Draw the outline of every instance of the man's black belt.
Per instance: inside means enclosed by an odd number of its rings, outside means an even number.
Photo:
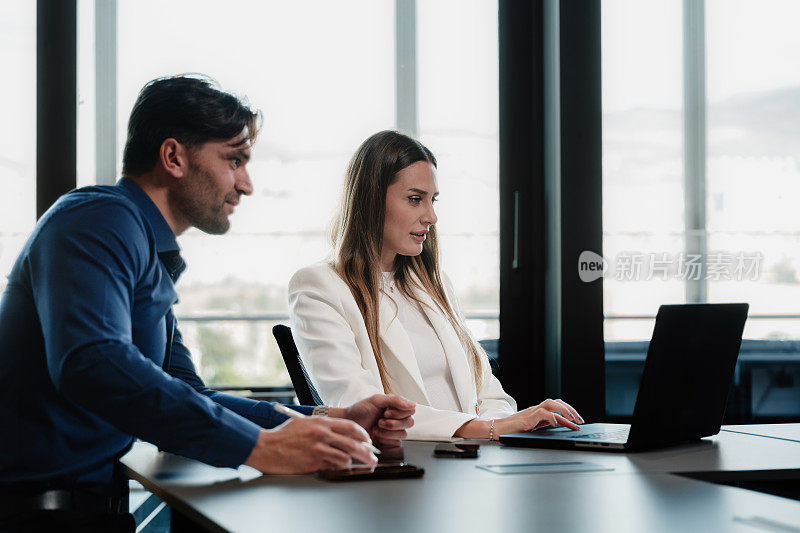
[[[63,510],[68,511],[77,511],[91,513],[107,513],[112,514],[127,513],[127,500],[119,497],[98,495],[79,490],[51,489],[39,493],[14,496],[7,495],[0,500],[0,516],[7,517],[29,511]]]

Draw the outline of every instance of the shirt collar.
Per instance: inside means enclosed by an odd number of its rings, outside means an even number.
[[[166,221],[158,208],[147,194],[131,179],[123,177],[117,182],[116,186],[120,188],[127,197],[137,205],[144,215],[151,227],[154,233],[156,242],[156,248],[158,253],[180,250],[174,233]]]

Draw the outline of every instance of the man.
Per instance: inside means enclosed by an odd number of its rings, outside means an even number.
[[[258,127],[258,114],[231,95],[217,90],[207,79],[175,77],[155,80],[142,89],[131,113],[123,162],[123,179],[115,186],[81,188],[64,195],[40,219],[14,265],[0,305],[0,390],[4,396],[0,417],[0,526],[21,528],[58,518],[62,525],[130,530],[132,521],[127,511],[127,483],[116,460],[128,450],[134,436],[153,443],[162,449],[218,466],[236,467],[244,463],[266,473],[302,473],[349,466],[353,460],[375,465],[376,459],[363,444],[373,439],[396,443],[412,424],[413,403],[396,396],[377,395],[345,409],[294,407],[302,413],[328,415],[288,421],[269,404],[226,395],[208,389],[197,375],[171,309],[178,298],[173,285],[185,267],[175,238],[191,226],[212,234],[224,233],[241,196],[253,193],[246,167]]]

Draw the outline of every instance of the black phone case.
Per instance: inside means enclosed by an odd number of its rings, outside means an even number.
[[[424,469],[418,466],[405,464],[407,465],[394,465],[378,466],[373,470],[365,468],[361,469],[327,470],[321,471],[317,474],[319,478],[328,481],[354,481],[384,479],[415,478],[424,476]]]
[[[477,458],[479,455],[479,448],[474,450],[468,450],[460,447],[460,451],[448,449],[434,448],[434,456],[437,457],[458,458],[471,459]]]

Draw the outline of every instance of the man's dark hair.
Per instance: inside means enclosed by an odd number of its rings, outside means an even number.
[[[152,170],[158,160],[160,147],[164,140],[173,138],[190,149],[199,147],[208,141],[232,139],[244,131],[249,141],[253,143],[258,132],[260,113],[251,109],[247,103],[228,93],[221,91],[215,81],[203,76],[187,76],[183,75],[154,79],[142,88],[133,107],[129,121],[127,138],[123,158],[123,175],[134,176]]]

